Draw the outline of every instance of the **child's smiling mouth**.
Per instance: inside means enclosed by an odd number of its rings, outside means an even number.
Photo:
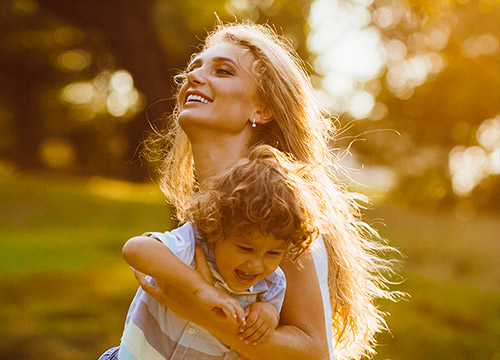
[[[249,274],[240,270],[236,269],[235,270],[235,277],[238,283],[249,286],[250,285],[258,278],[258,274]]]

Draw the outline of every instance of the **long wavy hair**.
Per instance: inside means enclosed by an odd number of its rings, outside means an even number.
[[[284,241],[288,247],[284,255],[293,260],[300,256],[318,236],[318,230],[315,225],[313,214],[307,204],[313,199],[309,189],[309,185],[303,181],[310,168],[306,165],[292,161],[278,150],[267,145],[263,145],[254,148],[246,158],[240,160],[234,165],[203,183],[203,190],[190,197],[187,215],[188,220],[193,222],[202,241],[222,241],[234,234],[247,234],[256,229],[263,235],[272,235],[275,239]]]
[[[374,354],[375,335],[386,329],[384,314],[376,307],[375,300],[382,298],[394,300],[400,294],[389,290],[387,277],[393,273],[394,261],[387,258],[387,254],[395,251],[380,238],[376,231],[362,220],[361,213],[367,200],[363,195],[349,191],[339,175],[343,172],[337,155],[328,148],[336,136],[334,122],[326,114],[316,100],[306,66],[286,39],[276,34],[270,26],[245,23],[218,24],[208,35],[199,52],[222,42],[230,42],[249,50],[256,59],[254,66],[255,78],[258,83],[258,94],[272,110],[273,120],[257,127],[248,149],[249,154],[254,147],[266,144],[278,149],[294,160],[308,164],[311,169],[307,176],[315,201],[309,204],[315,213],[316,225],[325,241],[329,263],[329,287],[333,316],[333,336],[334,352],[337,359],[357,359]],[[174,206],[175,214],[180,222],[186,222],[190,196],[199,191],[189,140],[178,124],[179,100],[177,96],[177,104],[167,123],[167,127],[153,140],[153,148],[156,152],[161,151],[160,186],[168,201]],[[176,78],[179,88],[186,80],[186,71]]]

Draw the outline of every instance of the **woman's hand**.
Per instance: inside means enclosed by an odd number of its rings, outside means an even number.
[[[139,273],[135,272],[136,279],[144,290],[161,304],[166,306],[178,316],[193,322],[209,331],[222,342],[234,349],[243,356],[253,360],[286,360],[293,359],[308,360],[329,359],[324,322],[323,306],[314,264],[309,251],[302,256],[301,262],[302,266],[281,264],[287,278],[287,291],[281,314],[280,326],[274,331],[270,332],[268,340],[256,345],[246,343],[239,338],[239,325],[235,319],[226,317],[222,311],[216,314],[209,312],[197,302],[192,294],[185,293],[177,289],[158,282],[156,287],[148,283]],[[196,250],[195,254],[197,266],[197,270],[208,283],[212,283],[212,278],[203,254]],[[309,294],[306,298],[303,293]]]
[[[239,302],[224,292],[208,284],[207,284],[196,291],[194,295],[197,300],[206,310],[214,313],[219,317],[221,310],[225,316],[235,318],[240,324],[245,325],[245,316],[244,311]]]
[[[195,323],[203,327],[216,321],[226,320],[228,316],[237,320],[240,324],[244,324],[244,312],[240,305],[233,299],[224,293],[221,301],[214,301],[209,300],[214,298],[212,293],[208,287],[200,294],[200,299],[177,288],[168,285],[156,279],[156,287],[148,282],[139,271],[132,268],[135,277],[143,290],[161,304],[167,307],[179,316]],[[201,248],[195,247],[195,253],[196,269],[201,276],[205,279],[208,285],[213,285],[213,280],[204,252]],[[212,288],[216,292],[221,291],[219,290]],[[209,315],[213,313],[213,317]],[[235,320],[235,327],[237,325]]]
[[[165,283],[155,280],[156,284],[156,287],[151,284],[145,279],[144,275],[135,269],[131,267],[131,271],[132,270],[135,277],[142,289],[156,300],[157,302],[166,306],[168,302],[169,287]]]

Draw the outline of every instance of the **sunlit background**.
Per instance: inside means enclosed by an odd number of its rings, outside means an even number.
[[[354,182],[353,189],[366,193],[374,200],[366,216],[387,240],[405,255],[401,275],[406,280],[395,288],[412,294],[408,302],[380,305],[393,315],[387,319],[393,334],[380,335],[377,359],[500,359],[500,270],[498,266],[500,221],[500,10],[498,0],[204,0],[127,0],[69,2],[62,0],[5,0],[0,3],[0,172],[0,334],[0,359],[95,359],[102,351],[118,342],[126,310],[136,285],[120,257],[120,247],[126,238],[148,230],[164,230],[174,226],[155,182],[154,166],[140,157],[140,144],[172,108],[173,76],[183,67],[217,17],[223,20],[246,19],[269,24],[291,40],[298,53],[311,65],[309,69],[318,98],[338,128],[338,139],[332,145]]]
[[[397,1],[374,2],[378,6],[373,10],[373,0],[346,1],[328,0],[317,0],[312,3],[309,18],[311,30],[307,40],[309,48],[315,55],[314,67],[320,77],[319,97],[331,112],[341,114],[347,113],[354,119],[361,120],[380,121],[390,116],[387,105],[377,99],[383,89],[396,98],[404,101],[410,99],[418,87],[435,79],[446,66],[455,66],[454,62],[447,53],[449,42],[460,40],[450,36],[455,27],[460,27],[458,16],[451,11],[453,4],[434,4],[436,14],[425,14],[429,17],[424,21],[410,10],[413,4]],[[500,112],[497,91],[491,105],[492,114],[497,116],[481,120],[475,131],[471,144],[456,144],[449,152],[448,168],[453,192],[460,197],[467,197],[486,178],[500,174]],[[456,50],[460,54],[455,54],[471,60],[490,56],[497,58],[492,64],[493,78],[489,79],[491,86],[498,85],[499,23],[473,34],[467,34]],[[413,30],[406,39],[389,32],[405,22],[407,27]],[[489,5],[494,10],[494,2],[475,2],[486,13]],[[446,196],[443,188],[436,188],[438,197]],[[459,1],[458,4],[467,5],[470,1]],[[369,178],[362,177],[369,184],[372,173]],[[456,119],[457,126],[465,125]]]

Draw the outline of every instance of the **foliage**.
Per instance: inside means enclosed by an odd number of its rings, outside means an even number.
[[[372,121],[364,121],[356,130],[393,129],[400,133],[399,138],[393,131],[377,132],[373,135],[367,135],[365,142],[359,144],[356,149],[366,161],[386,164],[399,174],[401,181],[395,195],[406,201],[416,203],[449,201],[459,201],[454,192],[463,197],[468,197],[472,192],[457,190],[453,174],[448,173],[450,152],[459,146],[468,147],[478,146],[477,129],[488,119],[494,118],[500,112],[500,41],[498,36],[500,28],[500,7],[498,2],[485,0],[441,1],[375,0],[371,6],[372,23],[381,33],[387,61],[380,77],[366,84],[366,89],[375,95],[379,103],[372,114]],[[420,191],[407,193],[408,182],[422,185]],[[500,201],[498,197],[490,198],[490,206]],[[433,186],[430,196],[425,196],[428,186]],[[492,164],[500,168],[497,158],[491,160]],[[436,191],[443,196],[435,197]],[[492,173],[500,173],[499,168]]]
[[[163,0],[89,1],[73,3],[61,0],[9,0],[0,3],[0,42],[3,50],[0,56],[0,77],[6,85],[0,89],[0,161],[24,170],[45,168],[75,174],[98,174],[144,181],[149,169],[138,160],[138,146],[151,128],[171,108],[172,76],[183,67],[200,40],[218,17],[223,20],[246,19],[268,23],[293,39],[299,53],[305,59],[311,59],[308,16],[312,0],[172,1]],[[366,164],[384,164],[397,173],[400,181],[393,196],[412,203],[457,203],[464,196],[470,204],[476,204],[472,188],[457,190],[456,179],[463,175],[450,173],[450,154],[459,147],[463,150],[482,146],[478,138],[478,129],[499,113],[500,105],[499,38],[500,6],[492,0],[428,1],[414,0],[379,0],[369,1],[337,0],[345,4],[364,4],[370,12],[371,23],[367,26],[380,34],[385,64],[377,78],[364,84],[364,89],[375,97],[377,102],[368,119],[360,121],[346,134],[363,133],[364,142],[357,142],[353,150]],[[492,208],[500,199],[492,192],[487,207]],[[483,192],[493,191],[486,180],[482,186]],[[344,124],[350,121],[348,113],[339,118]],[[112,83],[121,76],[122,85],[117,88]],[[475,179],[474,187],[483,179]],[[414,190],[406,192],[410,183]]]
[[[2,134],[0,141],[0,160],[24,170],[47,168],[74,174],[98,174],[140,180],[147,176],[147,166],[141,169],[136,150],[150,128],[148,121],[154,122],[172,107],[172,78],[176,71],[184,67],[199,41],[214,24],[218,16],[222,20],[229,20],[250,18],[259,22],[269,21],[284,32],[293,36],[300,52],[307,58],[305,43],[307,28],[305,14],[310,0],[250,1],[217,1],[117,0],[107,1],[89,0],[75,3],[62,0],[8,0],[0,3],[0,42],[2,46],[0,78],[9,85],[0,89],[0,127]]]

